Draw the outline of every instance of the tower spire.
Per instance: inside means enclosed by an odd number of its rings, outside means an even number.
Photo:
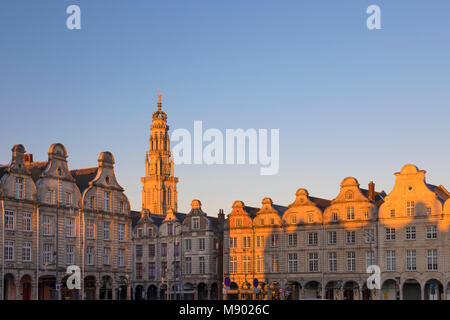
[[[159,91],[159,89],[157,89],[158,101],[157,107],[158,105],[158,111],[161,111],[162,103],[162,95]]]

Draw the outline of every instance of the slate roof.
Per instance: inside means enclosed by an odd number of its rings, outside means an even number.
[[[97,174],[98,167],[94,167],[90,168],[72,170],[70,171],[71,175],[75,178],[76,182],[77,185],[82,195],[84,191],[84,190],[88,188],[89,186],[89,182],[93,180]]]

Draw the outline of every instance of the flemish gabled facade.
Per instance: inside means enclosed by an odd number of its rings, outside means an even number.
[[[32,154],[25,154],[25,148],[21,145],[14,146],[11,165],[0,166],[2,211],[1,230],[5,230],[4,252],[2,251],[0,263],[4,265],[5,299],[96,299],[125,298],[131,293],[128,289],[131,271],[131,219],[129,213],[129,203],[121,188],[116,181],[113,169],[114,159],[109,152],[102,153],[99,158],[99,167],[88,169],[69,171],[67,160],[67,152],[63,144],[52,144],[48,152],[48,161],[34,163]],[[68,290],[66,283],[66,268],[71,265],[76,265],[80,268],[82,291]],[[107,210],[99,201],[94,211],[89,207],[85,192],[82,197],[81,191],[93,189],[100,195],[110,192],[109,206]],[[111,259],[109,264],[104,263],[103,248],[107,246],[111,247]],[[104,238],[103,221],[109,221],[111,225],[109,241]],[[122,248],[124,251],[123,266],[115,259]],[[85,217],[91,218],[93,223],[87,225]],[[111,280],[103,283],[105,277]],[[92,240],[88,235],[92,234]]]

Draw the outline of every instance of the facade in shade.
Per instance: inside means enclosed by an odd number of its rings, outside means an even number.
[[[200,201],[194,200],[192,204],[192,210],[187,214],[179,213],[169,209],[165,216],[150,214],[147,210],[142,211],[140,217],[136,219],[134,230],[134,298],[138,300],[144,299],[153,300],[157,299],[164,300],[168,299],[173,300],[185,299],[192,300],[221,299],[222,267],[221,255],[223,228],[223,218],[209,217],[201,209]]]
[[[32,154],[25,154],[25,148],[21,145],[14,146],[12,150],[12,162],[8,165],[0,166],[1,185],[0,190],[2,216],[0,232],[4,250],[0,253],[2,268],[2,293],[5,300],[26,300],[35,299],[48,300],[71,299],[125,299],[130,296],[131,264],[131,225],[130,206],[128,200],[114,175],[114,158],[110,152],[101,153],[98,160],[98,167],[70,171],[67,162],[67,152],[63,144],[53,144],[48,151],[48,162],[34,162]],[[81,290],[68,290],[67,285],[67,266],[76,265],[80,272]]]
[[[388,194],[375,191],[375,185],[371,182],[367,189],[362,189],[355,178],[350,177],[343,180],[338,195],[332,200],[311,197],[305,189],[298,189],[294,202],[287,207],[275,205],[269,197],[263,199],[261,208],[248,207],[241,201],[235,201],[225,223],[224,242],[225,248],[224,252],[225,276],[230,278],[230,284],[224,292],[224,299],[319,299],[348,300],[428,299],[433,300],[450,298],[450,194],[444,187],[428,184],[425,179],[425,172],[412,165],[405,165],[396,176],[395,188]],[[373,265],[380,266],[380,290],[369,290],[367,283],[368,276],[367,268]]]

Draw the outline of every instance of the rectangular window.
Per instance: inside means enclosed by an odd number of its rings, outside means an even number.
[[[67,245],[66,248],[66,264],[69,265],[73,265],[74,263],[74,246],[72,245]]]
[[[407,201],[407,210],[406,215],[409,216],[414,216],[415,214],[415,202],[413,201]]]
[[[308,254],[309,259],[308,263],[309,267],[309,272],[318,272],[318,253],[316,252],[312,252]]]
[[[153,237],[153,228],[148,228],[147,232],[148,230],[148,235],[149,237]]]
[[[15,215],[13,211],[5,211],[4,215],[5,219],[4,222],[5,226],[5,230],[14,230],[15,221]]]
[[[88,199],[90,199],[89,202],[89,208],[93,210],[95,207],[95,196],[92,196]]]
[[[291,215],[290,219],[290,223],[292,224],[296,224],[297,222],[296,215]]]
[[[162,243],[161,246],[161,256],[163,257],[167,257],[167,245],[166,243]]]
[[[186,239],[185,242],[185,250],[187,251],[191,251],[191,239]]]
[[[316,246],[318,243],[318,236],[317,232],[308,232],[308,245],[312,246]]]
[[[143,254],[143,246],[141,245],[136,245],[135,250],[137,259],[138,258],[142,258]]]
[[[329,272],[337,272],[337,253],[335,252],[330,252],[329,251],[328,256]]]
[[[87,220],[86,221],[86,235],[87,239],[94,239],[94,221],[90,219],[89,219]]]
[[[32,243],[30,242],[24,242],[23,245],[22,256],[23,262],[31,262],[32,252]]]
[[[429,207],[426,208],[426,213],[428,216],[432,214],[432,209]]]
[[[256,239],[257,244],[256,242],[257,249],[258,248],[264,248],[264,236],[260,235],[262,236],[257,236]]]
[[[349,220],[354,220],[355,218],[354,207],[347,207],[346,210],[346,219]]]
[[[205,238],[199,238],[198,241],[198,248],[200,251],[204,251],[205,249]]]
[[[234,248],[233,249],[237,248],[237,237],[230,237],[230,248]]]
[[[332,215],[332,221],[334,222],[338,222],[339,218],[339,216],[337,212],[333,212]]]
[[[430,249],[432,250],[427,250],[427,270],[432,271],[437,271],[438,269],[438,260],[437,249]]]
[[[252,247],[251,246],[250,237],[246,236],[244,236],[243,239],[243,247],[244,249]]]
[[[149,257],[151,258],[155,257],[156,250],[155,249],[155,244],[149,244]]]
[[[103,225],[103,237],[104,235],[103,239],[106,240],[110,240],[110,222],[104,222]]]
[[[136,279],[142,279],[143,272],[142,263],[136,263]]]
[[[237,273],[237,257],[233,256],[231,258],[230,256],[229,269],[230,274],[234,274]]]
[[[328,234],[328,243],[329,245],[336,244],[337,242],[337,232],[335,231],[329,231]]]
[[[124,266],[125,254],[125,249],[121,248],[119,248],[118,251],[118,263],[119,267],[123,267]]]
[[[154,279],[156,276],[156,271],[155,264],[154,262],[150,262],[149,265],[149,279]]]
[[[347,231],[346,234],[347,244],[354,244],[356,241],[355,231]]]
[[[47,197],[48,197],[47,201],[48,199],[48,204],[52,205],[55,204],[54,195],[54,191],[52,190],[48,190]]]
[[[256,272],[259,273],[263,273],[264,271],[264,256],[259,255],[259,256],[256,257],[256,270],[257,268]]]
[[[191,274],[192,272],[192,258],[190,257],[186,257],[185,260],[185,273],[187,274]]]
[[[415,271],[416,269],[416,250],[407,250],[406,253],[406,267],[407,271]]]
[[[44,244],[43,247],[43,263],[44,265],[52,263],[52,246],[49,244]]]
[[[71,205],[72,203],[72,194],[70,192],[66,192],[65,195],[65,204],[67,205]]]
[[[367,251],[366,254],[366,268],[372,265],[375,265],[375,256],[374,251]]]
[[[406,227],[405,232],[406,230],[406,240],[415,240],[416,238],[416,227],[412,226],[410,227]]]
[[[17,177],[16,180],[16,185],[15,183],[16,189],[16,198],[19,199],[23,199],[24,195],[24,179],[20,177]]]
[[[119,203],[119,213],[122,213],[120,214],[124,213],[124,203],[125,202],[121,201]]]
[[[427,226],[426,231],[426,239],[437,239],[438,235],[437,230],[437,226]]]
[[[247,274],[251,272],[251,261],[249,256],[244,256],[243,259],[243,271],[246,275]]]
[[[374,243],[375,240],[374,231],[373,229],[369,229],[365,230],[365,242],[368,243]]]
[[[279,271],[279,259],[278,255],[273,255],[271,256],[272,260],[272,273],[278,273]]]
[[[296,247],[297,245],[297,233],[291,233],[293,234],[288,234],[288,246],[292,247]]]
[[[395,240],[395,228],[385,228],[385,238],[387,241],[391,241]]]
[[[110,257],[111,249],[109,247],[105,247],[104,250],[104,257],[103,261],[104,265],[110,265]]]
[[[353,251],[349,251],[351,252],[347,252],[347,271],[352,272],[356,271],[355,270],[355,252]]]
[[[395,217],[395,209],[391,209],[390,212],[390,217]]]
[[[52,216],[44,215],[43,218],[43,234],[48,236],[53,234],[53,218]]]
[[[125,241],[125,224],[118,224],[118,241],[122,242]]]
[[[198,217],[193,217],[192,220],[192,229],[195,230],[200,229],[200,218]]]
[[[8,240],[6,240],[5,243],[4,253],[5,257],[5,261],[14,261],[14,241]]]
[[[289,253],[288,256],[288,272],[290,273],[294,273],[298,272],[298,264],[297,253]]]
[[[138,228],[137,231],[137,236],[138,238],[142,238],[143,236],[143,229],[142,228]]]
[[[387,251],[386,252],[386,270],[389,271],[395,271],[396,269],[396,258],[395,251],[393,250],[389,250]]]
[[[279,238],[278,234],[272,234],[271,236],[271,240],[272,248],[274,248],[278,247],[279,243]]]
[[[66,217],[66,236],[69,237],[74,237],[75,233],[75,219],[73,218],[68,217],[67,219]]]
[[[23,231],[30,232],[32,231],[32,216],[30,212],[24,212],[23,215]]]
[[[87,247],[86,252],[86,259],[87,265],[93,265],[94,263],[94,248],[90,246],[91,247]]]
[[[173,225],[174,224],[170,223],[167,225],[168,229],[168,235],[173,235]]]
[[[111,209],[111,192],[109,192],[105,191],[104,194],[104,211],[110,211]]]

